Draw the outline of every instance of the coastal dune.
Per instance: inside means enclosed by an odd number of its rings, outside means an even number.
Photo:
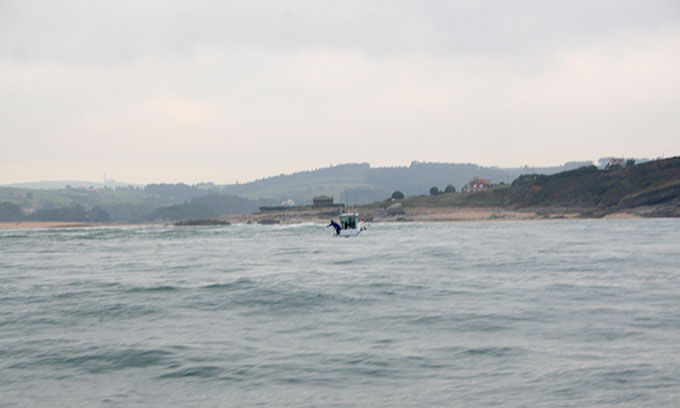
[[[0,230],[13,229],[29,229],[52,228],[77,228],[95,226],[93,224],[78,222],[45,221],[23,221],[21,222],[0,222]]]

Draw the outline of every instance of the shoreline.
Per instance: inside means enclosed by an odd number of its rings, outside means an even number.
[[[47,229],[70,228],[83,228],[96,226],[98,225],[94,224],[79,222],[47,221],[21,221],[19,222],[0,222],[0,230],[15,229]]]
[[[366,217],[366,223],[421,222],[492,222],[515,221],[570,220],[597,219],[634,219],[649,218],[632,212],[621,212],[606,214],[602,216],[588,216],[580,212],[570,211],[511,210],[494,208],[458,208],[454,209],[428,208],[406,208],[402,214],[392,215],[383,215],[369,210],[363,211],[359,209],[359,214]],[[326,209],[312,209],[303,211],[289,211],[285,210],[251,214],[247,215],[229,215],[201,221],[208,221],[204,225],[247,224],[284,225],[307,223],[327,224],[331,218],[337,218],[338,214],[330,212]],[[45,221],[24,221],[20,222],[0,222],[0,230],[84,228],[101,228],[147,226],[174,226],[173,222],[129,224],[98,224],[79,222]]]
[[[512,221],[565,220],[588,219],[624,219],[645,218],[643,215],[631,212],[617,212],[598,216],[571,209],[529,209],[513,210],[497,208],[472,208],[468,207],[456,208],[433,208],[422,207],[418,208],[404,208],[402,212],[390,215],[383,210],[356,209],[360,216],[365,216],[368,223],[399,222],[489,222]],[[268,212],[261,212],[248,215],[232,216],[226,216],[215,218],[235,224],[241,223],[278,224],[295,224],[307,222],[322,223],[327,224],[331,218],[338,218],[338,213],[327,209],[310,209],[301,210],[280,210]]]
[[[20,222],[0,222],[0,230],[8,230],[15,229],[19,230],[28,229],[57,229],[80,228],[101,228],[124,227],[128,227],[150,225],[163,225],[161,224],[150,224],[146,223],[134,224],[101,224],[81,222],[48,221],[22,221]]]

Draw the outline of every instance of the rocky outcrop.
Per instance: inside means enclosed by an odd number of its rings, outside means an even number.
[[[231,225],[228,221],[216,219],[197,219],[195,220],[187,220],[174,223],[175,226],[206,226],[227,225]]]
[[[618,206],[620,208],[629,208],[662,204],[680,198],[680,180],[663,186],[624,197],[619,201]]]
[[[394,216],[402,215],[406,214],[401,203],[394,203],[387,207],[386,212],[388,216]]]
[[[264,225],[270,225],[279,224],[280,222],[279,220],[270,218],[266,218],[268,219],[262,219],[256,222],[259,224]]]

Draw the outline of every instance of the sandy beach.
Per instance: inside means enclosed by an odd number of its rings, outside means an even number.
[[[619,213],[609,214],[604,217],[588,217],[577,211],[565,209],[543,209],[511,210],[499,208],[472,208],[468,207],[450,208],[433,208],[421,207],[419,208],[405,208],[403,214],[389,215],[380,210],[367,210],[357,209],[357,212],[369,222],[460,222],[483,221],[495,222],[501,221],[542,220],[598,218],[640,218],[640,216],[632,213]],[[245,216],[227,216],[219,218],[233,223],[266,223],[291,224],[307,222],[322,223],[328,223],[331,218],[337,218],[338,214],[327,209],[310,209],[300,210],[286,210],[256,213]]]
[[[588,218],[577,212],[561,211],[511,210],[496,208],[406,208],[403,214],[391,216],[387,216],[379,212],[357,210],[361,216],[365,216],[368,222],[478,222],[483,221],[488,222],[534,220],[579,219]],[[306,210],[288,210],[256,213],[248,215],[219,216],[217,220],[226,221],[232,224],[249,223],[281,224],[314,223],[328,223],[331,218],[337,218],[337,214],[326,209],[310,209]],[[123,224],[94,224],[78,222],[38,221],[28,222],[0,222],[0,230],[15,229],[40,229],[121,226]],[[637,214],[621,212],[593,218],[615,219],[630,218],[642,218]],[[172,223],[160,223],[152,225],[172,225]],[[126,226],[143,224],[125,224]]]
[[[79,222],[71,222],[49,221],[28,221],[24,222],[0,222],[0,230],[13,229],[29,229],[52,228],[77,228],[97,226],[97,225]]]

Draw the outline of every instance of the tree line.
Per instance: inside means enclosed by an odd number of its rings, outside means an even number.
[[[432,186],[429,191],[430,195],[434,196],[444,194],[455,193],[456,191],[455,187],[449,183],[442,192],[437,186]],[[391,194],[390,199],[395,200],[400,200],[405,198],[404,192],[397,190]]]
[[[83,222],[104,223],[111,222],[111,217],[108,212],[96,206],[89,210],[80,204],[76,204],[66,207],[46,209],[41,209],[29,214],[25,214],[18,205],[10,202],[0,202],[0,221],[7,222],[32,221],[55,221],[78,222]]]

